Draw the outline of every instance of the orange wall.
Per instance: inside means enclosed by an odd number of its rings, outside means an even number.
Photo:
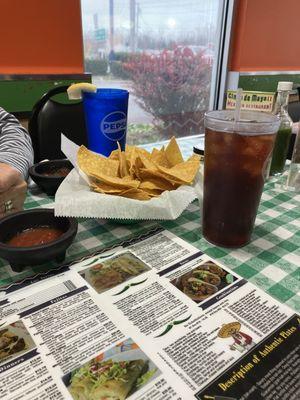
[[[80,0],[1,0],[0,13],[1,13],[0,32],[1,43],[0,74],[59,74],[84,73],[81,17]]]
[[[237,0],[237,7],[233,32],[233,38],[229,66],[229,70],[236,71],[268,71],[289,70],[300,71],[300,0]]]

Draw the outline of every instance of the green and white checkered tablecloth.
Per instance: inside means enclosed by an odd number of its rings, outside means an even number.
[[[199,206],[197,202],[192,203],[177,220],[161,222],[162,226],[224,264],[255,284],[280,301],[287,304],[298,312],[300,311],[300,194],[295,194],[275,188],[273,183],[267,183],[262,198],[251,243],[243,248],[234,250],[219,248],[210,244],[203,239],[201,231]],[[99,220],[79,220],[79,229],[75,240],[67,252],[66,262],[72,261],[135,235],[157,226],[158,222],[144,222],[128,225],[120,224],[106,220]],[[0,286],[2,286],[31,275],[35,272],[44,270],[52,264],[27,269],[19,274],[14,273],[4,260],[0,260]],[[28,193],[25,205],[26,209],[38,207],[53,207],[53,200],[42,193]],[[191,150],[193,145],[197,139],[189,139],[181,142],[186,157]]]

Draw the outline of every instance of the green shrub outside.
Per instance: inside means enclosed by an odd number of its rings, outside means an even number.
[[[85,70],[90,73],[94,75],[103,75],[101,76],[107,75],[108,67],[108,61],[105,59],[93,60],[95,59],[86,59],[85,62]]]
[[[123,68],[128,72],[137,101],[142,108],[154,117],[154,126],[166,139],[172,137],[173,135],[178,137],[198,134],[203,132],[203,122],[205,110],[207,110],[209,104],[210,82],[212,64],[203,55],[203,53],[195,54],[188,47],[184,48],[176,47],[172,51],[164,50],[155,56],[151,54],[142,53],[133,55],[128,61],[123,63]]]
[[[110,64],[110,72],[114,77],[122,79],[129,79],[129,75],[127,71],[123,67],[123,63],[127,62],[129,58],[129,53],[125,52],[116,52],[114,55],[114,60]],[[104,76],[108,74],[108,65],[109,63],[107,59],[85,59],[85,70],[93,75],[97,75]]]
[[[124,62],[128,61],[131,54],[127,52],[115,52],[114,57],[114,61],[119,61]]]
[[[110,72],[114,77],[119,78],[123,80],[125,80],[129,79],[129,74],[124,68],[124,63],[120,61],[112,61],[110,64]]]

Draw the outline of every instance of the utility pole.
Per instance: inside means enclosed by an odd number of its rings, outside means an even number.
[[[96,56],[98,59],[99,51],[99,43],[95,38],[97,34],[97,30],[99,29],[98,20],[98,14],[96,13],[93,14],[94,28],[94,33],[93,40],[94,44],[93,48],[95,46]]]
[[[96,13],[93,14],[94,25],[94,29],[95,31],[99,29],[98,18],[98,14]]]
[[[136,33],[135,31],[136,37],[135,43],[136,47],[135,45],[135,49],[136,51],[139,47],[138,39],[139,35],[139,27],[140,17],[141,9],[139,3],[137,3],[136,12]]]
[[[110,52],[113,51],[114,51],[114,0],[109,0],[109,18],[110,36],[109,34]]]
[[[130,0],[130,48],[131,52],[135,52],[136,48],[136,0]]]

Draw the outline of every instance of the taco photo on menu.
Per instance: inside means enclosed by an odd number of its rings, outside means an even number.
[[[226,276],[227,272],[217,265],[212,261],[207,261],[197,267],[198,270],[209,271],[209,272],[218,276],[221,278],[223,278]]]
[[[183,292],[191,298],[192,300],[199,301],[203,300],[217,292],[217,287],[194,277],[188,277],[186,280],[185,278]]]
[[[171,283],[186,295],[192,300],[197,303],[207,299],[215,294],[236,280],[236,276],[217,265],[212,261],[208,260],[199,264],[189,271],[175,279],[171,280]]]
[[[68,389],[74,400],[124,400],[129,398],[131,394],[136,392],[152,380],[159,376],[160,372],[150,359],[145,355],[131,339],[128,340],[116,346],[105,353],[99,355],[75,370],[63,379]]]
[[[207,283],[217,286],[221,283],[221,278],[217,275],[205,270],[197,269],[193,271],[193,274],[194,278],[202,280]]]
[[[4,326],[0,328],[0,364],[1,364],[17,356],[22,354],[28,350],[32,349],[35,345],[28,331],[22,322],[23,321],[17,321],[17,322]]]

